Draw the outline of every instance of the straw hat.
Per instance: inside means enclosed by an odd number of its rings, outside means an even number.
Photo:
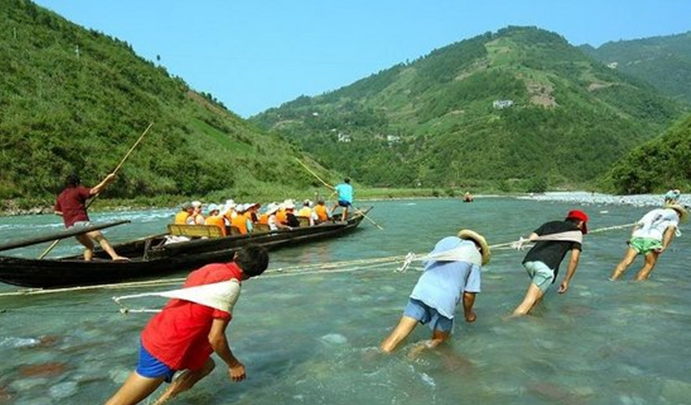
[[[679,215],[681,223],[682,222],[687,222],[688,220],[689,215],[687,209],[683,206],[679,204],[668,204],[663,207],[666,208],[675,210]]]
[[[486,265],[490,262],[491,256],[490,248],[486,241],[484,237],[477,233],[471,230],[464,229],[459,232],[458,235],[459,238],[466,240],[470,239],[476,242],[481,246],[482,262],[483,265]]]

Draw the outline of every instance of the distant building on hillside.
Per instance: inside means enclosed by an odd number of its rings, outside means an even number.
[[[498,109],[502,109],[511,107],[514,103],[513,100],[507,100],[495,100],[493,103],[493,108]]]
[[[350,143],[351,141],[351,135],[338,132],[338,142]]]
[[[386,139],[389,144],[389,145],[396,144],[401,142],[401,138],[400,136],[392,135],[387,135]]]

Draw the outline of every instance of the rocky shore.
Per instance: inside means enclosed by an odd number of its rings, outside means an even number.
[[[662,205],[664,201],[663,194],[655,194],[623,195],[625,196],[598,193],[584,192],[545,192],[547,193],[522,196],[516,197],[520,199],[528,199],[538,201],[553,201],[573,203],[585,205],[626,205],[638,207],[644,207],[648,206],[653,207]],[[691,196],[683,194],[679,202],[684,205],[691,205]]]

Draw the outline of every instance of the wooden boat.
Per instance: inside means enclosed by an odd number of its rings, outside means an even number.
[[[85,262],[80,255],[51,259],[35,259],[5,256],[0,256],[0,282],[20,286],[38,288],[55,288],[115,283],[140,279],[150,279],[193,270],[208,263],[230,260],[234,252],[248,244],[257,244],[271,249],[337,237],[355,231],[365,216],[357,214],[346,222],[334,222],[282,231],[260,232],[249,235],[237,235],[217,238],[199,239],[167,244],[167,233],[143,238],[114,246],[119,255],[127,257],[131,261],[111,261],[103,251],[95,251],[94,261]],[[365,215],[372,208],[363,210]]]

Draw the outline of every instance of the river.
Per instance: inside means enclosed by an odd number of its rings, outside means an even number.
[[[247,381],[231,383],[223,366],[171,404],[449,404],[456,403],[505,404],[690,404],[691,382],[688,361],[691,357],[691,274],[689,260],[691,238],[684,234],[663,254],[650,280],[640,283],[631,281],[641,263],[640,258],[619,283],[606,280],[625,251],[629,228],[587,235],[580,265],[569,292],[559,296],[555,285],[532,315],[519,319],[506,318],[523,297],[529,281],[520,264],[525,252],[497,249],[483,272],[483,290],[476,300],[477,321],[471,325],[459,320],[451,340],[443,348],[412,357],[409,350],[415,342],[429,337],[429,329],[420,325],[398,351],[388,356],[378,353],[378,345],[398,320],[419,274],[417,265],[404,273],[394,272],[394,265],[341,272],[259,277],[243,283],[243,291],[227,333],[235,354],[247,366]],[[111,296],[144,292],[140,289],[119,290],[97,290],[29,296],[0,297],[0,404],[98,404],[115,392],[136,364],[139,334],[150,314],[120,314]],[[272,252],[270,269],[426,252],[443,236],[454,235],[461,228],[471,228],[486,236],[490,245],[512,241],[528,233],[545,221],[562,218],[569,209],[582,208],[591,216],[590,230],[634,222],[650,208],[604,203],[587,205],[508,198],[477,198],[473,204],[450,199],[375,202],[370,217],[385,228],[381,231],[365,221],[357,232],[339,239]],[[94,214],[94,223],[129,218],[133,223],[104,231],[108,238],[115,242],[162,232],[174,213],[170,209]],[[61,229],[57,216],[0,217],[0,241]],[[52,254],[62,255],[81,251],[74,240],[64,240]],[[144,298],[138,304],[156,308],[166,303],[161,298]],[[35,257],[48,245],[10,252]],[[0,284],[0,293],[14,291],[17,287]],[[558,283],[566,270],[563,262]]]

